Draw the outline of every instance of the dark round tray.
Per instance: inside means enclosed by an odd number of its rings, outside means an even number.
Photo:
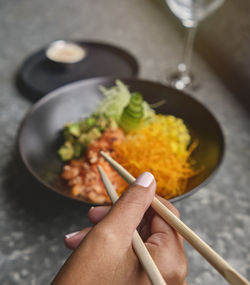
[[[99,42],[79,41],[74,41],[85,48],[87,52],[86,58],[82,61],[74,64],[69,67],[65,68],[59,65],[57,66],[52,64],[47,58],[45,53],[47,46],[28,57],[22,65],[17,75],[17,85],[22,94],[33,100],[35,100],[57,88],[70,83],[84,79],[102,76],[131,77],[137,76],[139,68],[136,59],[127,51],[118,47],[108,44]]]

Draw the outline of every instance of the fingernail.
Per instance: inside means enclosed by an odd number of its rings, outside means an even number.
[[[148,187],[154,180],[154,176],[150,173],[149,172],[145,172],[139,176],[134,183],[134,184],[139,185],[144,187]]]
[[[71,238],[79,233],[79,231],[78,231],[65,235],[66,240],[67,239]]]

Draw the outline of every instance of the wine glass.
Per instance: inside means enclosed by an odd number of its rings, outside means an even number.
[[[224,0],[165,0],[171,10],[181,21],[184,27],[188,29],[187,37],[183,53],[183,58],[181,63],[177,67],[177,71],[170,76],[170,82],[175,88],[179,89],[183,89],[189,85],[190,85],[193,80],[193,75],[190,70],[191,61],[194,41],[198,23],[223,4]]]

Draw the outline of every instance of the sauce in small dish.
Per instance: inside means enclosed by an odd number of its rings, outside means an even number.
[[[84,59],[85,58],[87,53],[85,49],[76,43],[68,41],[61,40],[57,40],[59,41],[52,42],[48,47],[46,51],[46,55],[48,59],[54,62],[58,63],[69,64],[76,63]]]

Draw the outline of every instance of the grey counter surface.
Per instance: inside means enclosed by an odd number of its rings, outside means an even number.
[[[117,1],[113,0],[75,0],[71,1],[61,0],[29,0],[15,1],[11,0],[0,2],[0,131],[0,252],[0,284],[5,285],[17,284],[24,285],[36,285],[49,284],[53,277],[70,253],[63,245],[63,235],[89,225],[87,218],[88,207],[76,202],[62,198],[39,185],[25,169],[18,155],[16,144],[18,126],[32,103],[20,95],[14,84],[14,74],[26,56],[53,40],[64,38],[102,40],[126,48],[137,57],[140,64],[140,77],[163,82],[166,74],[179,62],[183,44],[183,31],[179,23],[160,1],[140,0]],[[225,158],[216,177],[203,189],[191,197],[176,204],[181,213],[183,221],[205,240],[234,267],[250,280],[250,146],[250,121],[249,117],[250,103],[250,64],[250,22],[249,17],[250,5],[245,1],[228,0],[221,9],[201,24],[197,37],[193,61],[193,70],[196,76],[196,83],[189,90],[192,96],[206,105],[213,112],[220,123],[225,134],[226,144]],[[189,264],[188,284],[227,284],[216,271],[188,245],[186,245]]]

